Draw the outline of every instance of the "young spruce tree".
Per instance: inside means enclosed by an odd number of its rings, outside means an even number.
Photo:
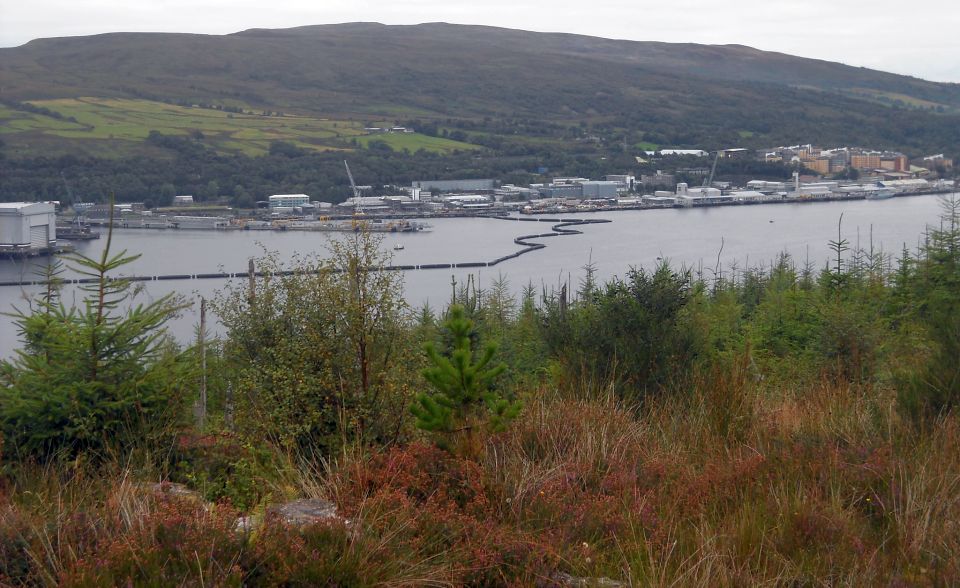
[[[5,452],[11,459],[71,457],[82,452],[102,452],[144,444],[169,431],[169,425],[179,416],[184,385],[184,367],[163,326],[183,307],[173,295],[166,295],[146,304],[133,304],[131,280],[109,275],[138,258],[123,252],[111,254],[112,229],[99,259],[76,254],[66,258],[76,272],[92,281],[79,287],[86,293],[80,307],[65,306],[56,294],[57,276],[50,276],[48,289],[36,300],[30,311],[13,313],[24,346],[11,361],[0,361],[0,426],[7,446]]]
[[[418,428],[436,434],[438,446],[448,448],[453,435],[464,433],[470,436],[484,425],[495,431],[502,430],[521,410],[521,402],[508,400],[490,388],[494,380],[507,369],[504,364],[491,365],[497,349],[493,343],[486,344],[479,356],[475,356],[471,338],[474,334],[474,325],[460,304],[450,307],[449,315],[443,326],[452,338],[452,346],[442,355],[431,342],[424,348],[431,364],[422,374],[434,391],[420,393],[411,407]]]

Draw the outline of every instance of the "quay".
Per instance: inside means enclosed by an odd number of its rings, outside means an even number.
[[[0,246],[0,258],[15,259],[20,259],[32,257],[48,256],[73,252],[74,248],[70,245],[64,244],[54,244],[46,246]]]
[[[544,238],[582,234],[580,230],[569,228],[575,226],[610,223],[609,219],[569,219],[563,220],[555,218],[520,218],[497,216],[489,218],[498,220],[518,222],[537,222],[554,223],[549,232],[530,234],[515,238],[513,242],[522,248],[514,253],[489,261],[480,261],[449,263],[432,263],[413,265],[395,265],[367,268],[366,271],[406,271],[463,268],[492,267],[525,254],[545,248],[545,244],[533,242],[530,240]],[[111,279],[142,282],[154,281],[249,278],[251,273],[247,272],[226,272],[145,276],[125,276]],[[47,280],[0,281],[0,287],[48,286]],[[297,270],[287,270],[276,272],[254,272],[254,277],[281,276],[289,276],[304,273]],[[95,278],[84,278],[74,279],[64,278],[56,281],[64,285],[97,283]],[[339,271],[330,267],[312,272],[314,274],[326,271],[334,272]]]

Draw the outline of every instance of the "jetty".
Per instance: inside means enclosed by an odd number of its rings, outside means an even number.
[[[547,247],[547,245],[533,241],[539,239],[582,234],[582,231],[570,227],[586,225],[610,223],[610,219],[569,219],[528,217],[522,218],[503,216],[488,217],[497,220],[513,222],[553,223],[549,231],[524,235],[516,238],[512,241],[521,247],[517,252],[488,261],[471,261],[380,266],[365,268],[366,271],[404,271],[493,267],[504,262]],[[159,281],[217,279],[247,278],[251,275],[249,271],[242,272],[223,272],[142,276],[122,276],[111,279],[140,282]],[[45,286],[50,283],[45,280],[23,280],[21,281],[0,281],[0,287],[14,287]],[[275,272],[253,272],[254,277],[285,276],[304,274],[301,270],[286,270]],[[64,285],[96,283],[96,278],[63,278],[56,281]],[[314,274],[326,271],[337,272],[336,268],[326,268],[309,272]]]

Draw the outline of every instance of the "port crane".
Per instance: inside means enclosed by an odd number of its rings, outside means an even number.
[[[84,218],[82,212],[78,210],[77,205],[83,205],[82,198],[78,196],[75,198],[71,188],[62,170],[60,175],[75,213],[74,219],[67,225],[58,229],[58,238],[74,240],[81,240],[98,239],[101,235],[97,232],[92,232],[88,226],[83,223]]]
[[[708,187],[712,184],[715,174],[719,158],[722,152],[718,150],[715,157],[709,177],[704,179],[702,186],[704,187]]]
[[[79,204],[83,205],[82,198],[78,197],[75,197],[62,169],[60,175],[66,190],[68,197],[71,202],[71,206],[74,210],[75,216],[71,224],[76,224],[76,229],[79,231],[83,229],[82,222],[82,215],[76,206]]]
[[[348,164],[344,159],[344,163],[351,187],[354,200],[355,208],[354,215],[359,216],[363,215],[361,199],[359,191],[356,186],[355,182]]]

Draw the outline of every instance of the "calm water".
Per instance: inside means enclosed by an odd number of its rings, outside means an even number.
[[[405,295],[411,304],[443,305],[450,297],[452,275],[461,282],[472,270],[482,287],[503,275],[517,292],[528,283],[549,288],[568,281],[575,285],[583,275],[582,267],[592,260],[601,279],[624,274],[632,266],[653,267],[661,257],[677,265],[714,267],[718,256],[725,267],[767,264],[784,250],[801,262],[808,259],[820,268],[829,257],[828,241],[836,238],[838,218],[843,214],[843,235],[854,245],[869,246],[871,231],[874,248],[897,254],[905,244],[913,250],[928,224],[937,224],[940,207],[938,196],[918,196],[885,200],[597,213],[597,217],[612,219],[613,223],[580,227],[584,234],[543,239],[547,247],[491,268],[405,271]],[[143,255],[129,267],[128,274],[145,275],[247,271],[247,260],[268,250],[279,252],[283,260],[300,255],[325,255],[329,234],[304,232],[116,230],[114,248]],[[511,240],[520,235],[547,231],[551,224],[460,218],[431,220],[433,231],[426,233],[384,236],[384,247],[393,254],[395,264],[453,263],[491,260],[518,250]],[[226,283],[221,280],[146,282],[145,300],[173,291],[192,297],[211,296]],[[40,259],[28,263],[0,260],[0,281],[32,278]],[[24,306],[25,300],[37,290],[3,286],[0,290],[0,311]],[[9,356],[18,345],[16,332],[9,317],[0,317],[0,356]],[[191,337],[198,318],[192,309],[171,324],[174,334],[183,339]],[[101,252],[106,240],[101,240],[77,244],[80,251],[90,256]],[[66,289],[65,300],[77,299],[75,287]],[[404,250],[392,251],[395,243],[403,243]],[[589,218],[589,213],[571,216]]]

